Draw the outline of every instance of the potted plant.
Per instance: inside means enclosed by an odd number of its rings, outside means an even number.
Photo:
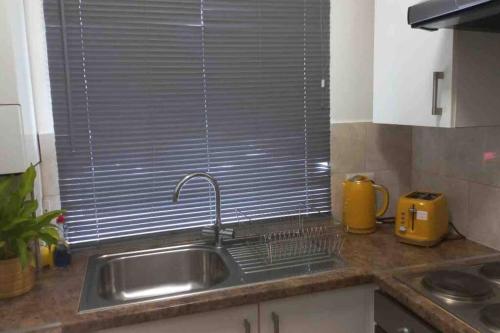
[[[38,205],[37,201],[29,198],[33,190],[36,173],[34,166],[30,166],[22,175],[13,175],[0,179],[0,299],[16,296],[27,292],[33,288],[35,280],[34,260],[30,249],[36,240],[42,240],[49,245],[57,243],[59,236],[57,227],[50,222],[62,213],[62,211],[52,211],[39,216],[35,215]]]

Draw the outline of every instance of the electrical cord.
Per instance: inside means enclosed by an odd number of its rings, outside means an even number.
[[[450,229],[447,236],[446,236],[445,240],[459,240],[466,239],[466,238],[457,228],[451,220],[449,222],[449,229]],[[380,224],[394,224],[395,222],[395,218],[396,217],[393,216],[389,217],[381,217],[376,219],[377,223]],[[452,236],[452,233],[456,234],[454,235],[456,236]]]
[[[391,217],[382,217],[376,218],[376,221],[380,224],[394,224],[395,222],[395,217],[393,216]]]
[[[467,238],[457,229],[457,228],[451,220],[449,222],[449,230],[448,234],[445,239],[446,240],[451,240],[449,241],[458,240],[462,240]],[[389,217],[384,217],[376,218],[377,223],[380,224],[394,224],[395,222],[395,218],[396,217],[393,216]],[[456,234],[454,235],[456,236],[452,236],[452,233]]]
[[[459,240],[466,239],[466,237],[461,233],[458,230],[451,220],[449,221],[449,225],[450,229],[457,235],[454,237],[450,237],[450,232],[448,234],[446,238],[446,240]]]

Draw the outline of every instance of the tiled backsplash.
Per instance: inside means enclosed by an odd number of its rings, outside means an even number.
[[[361,173],[372,172],[376,182],[388,187],[391,195],[391,204],[386,216],[393,216],[398,197],[411,189],[443,192],[447,196],[452,220],[460,231],[470,239],[500,250],[500,127],[484,127],[452,129],[382,125],[367,123],[332,124],[331,138],[332,178],[332,208],[334,216],[340,219],[342,212],[342,183],[347,173]]]
[[[342,214],[342,183],[348,174],[365,173],[373,173],[375,182],[386,186],[390,193],[391,200],[387,216],[394,216],[396,204],[399,196],[410,190],[411,149],[411,128],[404,126],[380,125],[369,123],[347,123],[332,125],[331,131],[332,199],[332,210],[335,217],[340,219]]]
[[[411,183],[413,188],[423,189],[444,192],[448,199],[452,219],[458,229],[470,239],[500,250],[500,127],[485,127],[446,129],[415,127],[412,131],[413,150],[412,155],[412,178]]]

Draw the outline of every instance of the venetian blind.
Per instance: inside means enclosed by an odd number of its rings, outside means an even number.
[[[253,219],[266,219],[291,214],[297,211],[330,211],[329,168],[329,4],[326,0],[44,0],[54,120],[62,207],[67,210],[66,234],[71,245],[201,226],[211,223],[214,213],[214,202],[208,184],[202,180],[190,182],[184,187],[179,204],[172,204],[171,193],[176,183],[185,173],[197,171],[208,172],[218,179],[221,189],[223,222],[235,222],[237,208]]]

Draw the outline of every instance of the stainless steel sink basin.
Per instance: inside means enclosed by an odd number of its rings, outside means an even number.
[[[241,240],[228,241],[223,247],[201,243],[155,249],[94,256],[90,257],[80,302],[80,312],[125,304],[167,299],[250,283],[277,279],[339,268],[345,265],[339,257],[321,254],[313,254],[293,259],[266,261],[262,254],[266,251],[260,249],[261,245]]]
[[[98,291],[99,295],[106,299],[113,299],[124,301],[184,293],[207,289],[224,281],[229,277],[229,270],[220,254],[208,248],[198,247],[191,247],[182,249],[161,251],[149,253],[141,253],[121,256],[107,261],[100,269]]]
[[[210,245],[194,245],[189,245],[97,256],[90,258],[81,299],[80,307],[81,311],[110,306],[154,299],[161,299],[235,285],[239,283],[239,270],[236,264],[224,249],[220,249]]]

